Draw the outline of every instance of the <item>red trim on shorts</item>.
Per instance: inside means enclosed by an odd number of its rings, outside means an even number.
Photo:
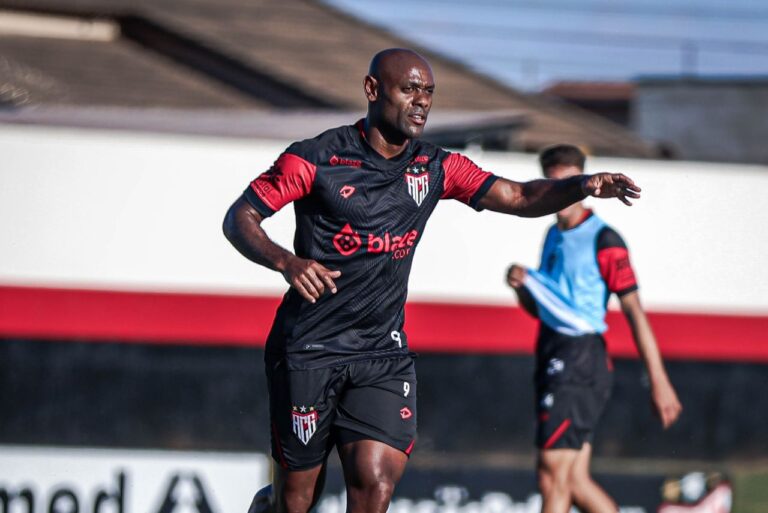
[[[414,447],[415,443],[416,440],[414,438],[410,443],[408,447],[406,448],[404,452],[406,455],[410,455]]]
[[[542,449],[548,449],[552,447],[561,437],[569,427],[571,423],[571,419],[565,419],[555,431],[549,438],[544,445]]]
[[[281,467],[287,469],[288,466],[283,453],[282,447],[276,425],[273,421],[272,426],[273,435],[280,460],[279,463]]]

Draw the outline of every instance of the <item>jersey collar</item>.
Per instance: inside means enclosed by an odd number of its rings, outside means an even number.
[[[408,143],[401,153],[389,159],[385,158],[374,149],[368,142],[365,132],[365,118],[362,118],[353,125],[354,128],[357,133],[359,143],[362,150],[374,164],[378,168],[384,170],[388,170],[395,167],[399,168],[403,163],[409,161],[410,157],[414,152],[417,145],[413,139],[409,139]]]

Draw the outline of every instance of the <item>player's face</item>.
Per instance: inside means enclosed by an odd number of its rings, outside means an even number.
[[[544,171],[544,177],[552,179],[563,179],[575,176],[581,175],[582,171],[579,167],[572,165],[557,165],[549,168]],[[580,215],[582,207],[581,203],[575,203],[558,212],[557,216],[559,220],[566,220],[575,215]]]
[[[406,68],[405,72],[399,74],[394,77],[384,79],[381,85],[381,116],[383,121],[402,136],[406,138],[418,138],[423,132],[432,103],[435,86],[431,70],[424,64],[416,62]]]

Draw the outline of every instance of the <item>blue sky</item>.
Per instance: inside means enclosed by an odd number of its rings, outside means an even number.
[[[629,80],[638,76],[689,73],[707,76],[768,76],[768,0],[377,0],[323,0],[328,3],[439,52],[462,61],[474,68],[519,88],[537,90],[558,80]]]

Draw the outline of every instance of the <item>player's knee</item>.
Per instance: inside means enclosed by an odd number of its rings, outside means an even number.
[[[282,498],[284,499],[276,504],[281,507],[276,508],[279,513],[307,513],[313,505],[313,503],[311,495],[299,494],[287,494]]]
[[[540,490],[542,494],[547,495],[551,493],[569,493],[570,487],[569,473],[567,468],[562,465],[540,465],[538,469],[538,481]]]
[[[348,486],[348,497],[352,504],[357,505],[357,507],[352,509],[356,511],[365,511],[369,512],[376,511],[386,511],[394,492],[395,485],[393,481],[388,479],[382,479],[380,480],[366,480],[359,482],[352,486]]]
[[[395,486],[391,479],[382,478],[377,480],[367,482],[362,484],[362,493],[366,496],[375,501],[386,500],[388,502],[394,492]]]
[[[552,477],[550,473],[545,469],[539,468],[537,472],[538,486],[540,491],[542,495],[547,495],[551,493],[552,487]]]
[[[389,502],[394,492],[395,487],[395,483],[390,479],[385,479],[378,483],[377,490],[377,495],[383,498]]]
[[[285,487],[282,492],[275,502],[275,510],[279,513],[305,513],[309,511],[314,504],[314,490],[294,487]]]
[[[579,490],[584,489],[592,485],[593,482],[589,474],[584,472],[571,472],[569,479],[569,483],[570,487],[574,490]]]

